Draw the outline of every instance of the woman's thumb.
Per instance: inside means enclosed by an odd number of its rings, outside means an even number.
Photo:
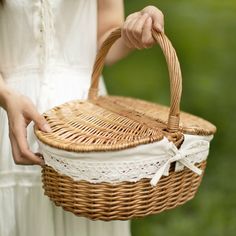
[[[36,125],[41,131],[49,133],[52,132],[52,131],[49,124],[47,123],[46,119],[42,116],[38,114],[35,118],[34,121]]]

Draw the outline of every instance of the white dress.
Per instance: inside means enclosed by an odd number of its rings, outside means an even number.
[[[73,99],[86,98],[89,85],[92,67],[96,52],[97,4],[96,0],[7,0],[4,8],[0,7],[0,72],[6,84],[21,93],[29,97],[41,112],[45,111],[54,106]],[[130,221],[115,221],[111,222],[91,221],[85,218],[75,216],[54,205],[43,193],[41,182],[41,168],[37,166],[23,166],[15,165],[12,158],[10,142],[8,136],[8,122],[5,110],[0,109],[0,236],[122,236],[130,236]],[[28,128],[28,140],[31,150],[36,151],[38,147],[35,141],[31,124]],[[102,80],[100,92],[105,93],[105,87]]]

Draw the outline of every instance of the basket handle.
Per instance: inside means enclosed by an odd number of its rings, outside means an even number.
[[[179,130],[179,126],[180,104],[182,89],[182,78],[181,71],[178,59],[175,50],[167,37],[164,33],[160,33],[153,30],[152,33],[153,37],[160,46],[162,50],[166,60],[168,67],[170,82],[170,97],[171,95],[170,103],[170,107],[168,121],[167,126],[168,132],[175,132]],[[106,55],[113,44],[117,39],[121,37],[121,30],[120,28],[113,31],[104,42],[101,47],[97,54],[93,70],[91,82],[88,95],[88,99],[93,100],[98,97],[98,87],[99,79],[103,69]]]

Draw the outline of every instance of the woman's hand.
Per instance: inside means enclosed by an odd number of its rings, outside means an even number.
[[[146,6],[143,10],[134,13],[130,15],[124,21],[124,11],[123,0],[98,0],[98,47],[100,48],[103,43],[114,29],[121,28],[121,37],[114,43],[106,57],[106,64],[110,65],[114,63],[128,55],[133,49],[138,48],[136,49],[148,48],[152,46],[156,43],[152,35],[152,29],[153,29],[159,32],[164,32],[164,17],[161,11],[157,8],[153,6]]]
[[[41,154],[30,151],[28,146],[27,139],[27,127],[32,120],[39,128],[41,130],[45,132],[50,132],[51,130],[44,117],[39,114],[33,104],[27,97],[12,91],[8,90],[5,94],[4,98],[4,102],[2,102],[2,106],[6,111],[8,116],[9,128],[9,137],[11,142],[12,150],[13,157],[16,164],[29,165],[43,165],[44,163],[43,159]]]
[[[157,8],[153,6],[148,6],[139,12],[136,12],[128,16],[125,21],[122,28],[122,38],[127,47],[131,48],[135,48],[139,49],[152,47],[156,42],[152,36],[152,29],[154,29],[159,32],[164,32],[164,17],[162,12]]]

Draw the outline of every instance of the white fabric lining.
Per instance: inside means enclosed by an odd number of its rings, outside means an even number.
[[[202,171],[193,165],[201,162],[207,158],[209,151],[209,144],[213,136],[205,136],[185,135],[185,141],[178,151],[175,146],[165,138],[158,142],[140,145],[136,147],[118,151],[78,153],[59,150],[46,145],[39,141],[40,151],[44,156],[46,164],[52,167],[60,173],[72,177],[75,181],[84,180],[94,183],[106,182],[113,183],[117,183],[123,181],[135,182],[143,178],[151,178],[151,185],[156,185],[158,182],[162,175],[168,175],[171,162],[176,162],[176,171],[182,171],[184,166],[185,166],[200,175]]]

